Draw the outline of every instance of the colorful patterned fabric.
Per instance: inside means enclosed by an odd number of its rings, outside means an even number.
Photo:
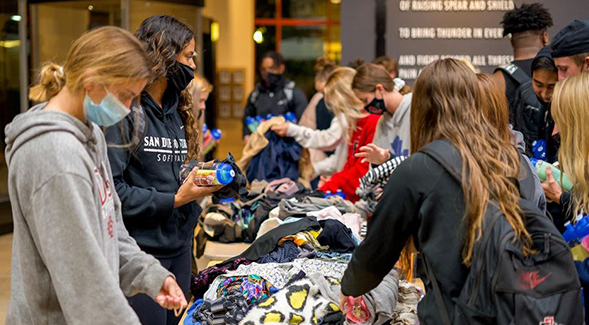
[[[279,291],[267,281],[257,275],[249,275],[247,276],[236,276],[228,278],[220,284],[217,290],[217,297],[225,297],[238,294],[245,298],[248,303],[253,304],[257,303],[259,301],[267,299],[270,294]]]

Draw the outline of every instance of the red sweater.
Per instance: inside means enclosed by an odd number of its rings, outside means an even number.
[[[364,176],[369,170],[369,162],[361,163],[362,158],[356,158],[355,154],[359,152],[359,148],[368,144],[372,143],[377,123],[380,117],[371,113],[370,115],[358,121],[355,129],[352,135],[348,149],[347,162],[341,171],[334,174],[329,181],[322,186],[320,190],[325,192],[330,190],[333,194],[340,188],[345,194],[348,201],[356,202],[359,198],[355,192],[360,183],[360,178]]]

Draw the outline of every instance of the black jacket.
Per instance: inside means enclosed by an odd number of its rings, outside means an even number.
[[[262,116],[264,119],[268,114],[279,115],[289,112],[294,112],[299,121],[308,103],[306,96],[300,89],[296,87],[292,81],[283,77],[278,85],[273,88],[269,88],[263,83],[257,84],[253,91],[249,95],[243,118],[243,136],[251,134],[247,126],[246,121],[247,117],[251,117]],[[292,96],[287,96],[287,92],[291,92]]]
[[[177,110],[179,100],[177,95],[166,92],[163,99],[163,109],[155,102],[147,92],[143,92],[141,98],[145,121],[145,133],[140,136],[140,143],[129,148],[120,148],[109,146],[108,153],[116,189],[121,200],[124,222],[130,234],[144,251],[159,258],[174,257],[190,249],[193,232],[202,209],[197,203],[193,202],[174,209],[174,197],[180,186],[179,170],[186,157],[187,147],[183,122]],[[121,136],[121,126],[117,125],[108,128],[105,133],[109,144],[118,143],[132,137],[134,130],[132,113],[124,121],[123,131],[127,136]]]
[[[401,164],[391,176],[374,214],[368,224],[367,237],[356,249],[342,280],[342,292],[347,295],[358,296],[366,293],[377,286],[395,265],[408,238],[412,235],[417,249],[425,254],[435,272],[448,310],[453,310],[452,298],[457,298],[465,282],[469,269],[462,264],[461,253],[465,226],[463,222],[465,207],[464,197],[460,184],[436,162],[430,157],[418,152],[414,154]],[[440,317],[430,282],[426,280],[425,272],[420,267],[420,277],[424,280],[428,293],[419,305],[418,313],[421,324],[439,324]]]

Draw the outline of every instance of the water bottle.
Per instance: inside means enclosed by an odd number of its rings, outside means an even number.
[[[203,154],[207,154],[214,149],[220,140],[222,136],[222,132],[218,129],[215,129],[211,130],[211,136],[207,138],[203,141]]]
[[[339,196],[343,198],[345,201],[346,197],[346,194],[340,189],[339,188],[336,192],[335,196]]]
[[[546,160],[546,152],[547,150],[546,145],[546,141],[543,139],[539,139],[535,141],[534,141],[532,145],[533,145],[532,151],[534,155],[534,158],[542,160]]]
[[[333,196],[332,192],[328,190],[328,191],[325,192],[324,197],[325,198],[327,198]]]
[[[246,119],[246,124],[250,132],[253,133],[255,132],[259,125],[259,124],[256,120],[256,119],[250,116],[249,115]]]
[[[260,116],[256,116],[255,119],[258,124],[258,126],[264,122],[265,120],[264,118]]]
[[[291,122],[289,123],[297,124],[297,120],[296,115],[292,112],[287,112],[284,117],[286,121]]]
[[[585,215],[583,216],[578,216],[577,221],[574,225],[569,222],[565,223],[565,230],[563,234],[563,237],[568,244],[575,260],[583,261],[587,257],[589,257],[589,254],[581,244],[583,238],[589,235],[589,216]]]
[[[224,206],[229,206],[230,208],[231,204],[236,200],[232,197],[224,199],[219,199],[219,202]]]
[[[195,185],[203,187],[210,186],[226,185],[231,183],[235,177],[236,174],[231,165],[224,163],[219,163],[215,169],[198,169],[194,181]]]
[[[213,170],[215,170],[219,164],[219,162],[215,160],[214,161],[204,162],[199,162],[195,160],[192,160],[188,163],[182,164],[180,168],[179,176],[181,184],[182,183],[184,183],[194,168],[197,167],[200,169]]]
[[[558,183],[563,189],[565,191],[569,191],[573,188],[572,182],[566,174],[562,173],[562,182],[561,179],[561,171],[556,167],[551,164],[539,159],[531,158],[530,160],[537,169],[537,173],[539,177],[541,182],[545,182],[547,177],[546,174],[546,167],[550,167],[552,171],[553,176]]]
[[[265,120],[269,120],[273,118],[275,115],[271,114],[268,114],[265,119]]]

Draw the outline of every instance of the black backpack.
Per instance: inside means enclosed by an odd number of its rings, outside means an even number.
[[[450,310],[454,317],[453,324],[518,324],[549,325],[564,324],[568,325],[583,324],[583,311],[580,282],[569,247],[548,216],[543,214],[530,200],[522,198],[519,203],[525,217],[526,228],[532,237],[534,250],[538,253],[525,257],[522,253],[521,242],[513,241],[515,233],[496,204],[489,202],[483,222],[483,230],[481,238],[475,243],[471,269],[459,296],[455,301],[454,310]],[[435,160],[460,183],[461,179],[462,161],[458,150],[446,140],[436,140],[420,150]],[[433,288],[434,294],[441,318],[441,324],[450,325],[450,319],[436,277],[425,255],[422,259]],[[530,193],[530,186],[517,181],[522,193]]]
[[[541,103],[533,89],[532,80],[525,72],[513,64],[498,68],[510,77],[516,83],[517,87],[514,98],[509,101],[510,111],[510,122],[515,130],[519,131],[524,135],[524,139],[526,146],[526,155],[533,157],[532,149],[534,141],[540,138],[544,123],[545,107]]]

